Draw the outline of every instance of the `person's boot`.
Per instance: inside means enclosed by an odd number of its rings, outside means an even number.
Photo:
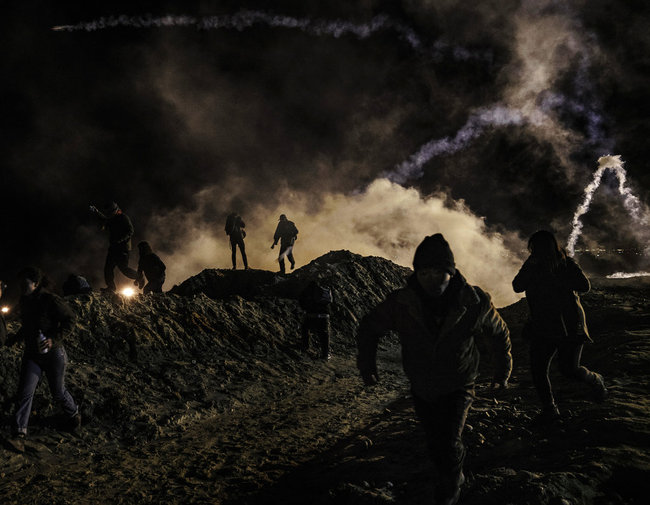
[[[593,397],[595,401],[600,402],[604,401],[608,397],[608,392],[604,382],[604,379],[602,375],[594,372],[592,372],[592,377],[588,384],[591,389]]]

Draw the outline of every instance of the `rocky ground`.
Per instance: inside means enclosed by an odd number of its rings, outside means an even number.
[[[205,504],[431,504],[431,470],[401,369],[397,339],[387,336],[380,349],[381,384],[372,388],[363,387],[356,371],[354,333],[360,317],[389,292],[402,284],[409,271],[388,261],[337,250],[284,277],[265,271],[206,270],[165,294],[124,299],[96,293],[67,298],[80,318],[66,346],[70,359],[66,383],[82,409],[84,424],[79,436],[56,430],[56,413],[45,384],[38,385],[25,455],[0,446],[0,501],[4,504],[190,503]],[[466,431],[468,481],[460,503],[475,505],[645,504],[650,490],[650,437],[648,384],[650,372],[650,286],[640,281],[595,281],[594,290],[583,298],[595,343],[584,350],[583,363],[607,376],[611,397],[601,405],[590,401],[586,390],[554,374],[552,379],[564,420],[552,426],[535,424],[536,399],[529,376],[527,346],[519,336],[527,311],[524,301],[500,310],[512,330],[515,365],[511,389],[496,392],[489,388],[489,355],[485,352],[482,377]],[[296,299],[301,288],[312,278],[324,279],[333,287],[333,358],[327,362],[298,353],[299,310]],[[0,348],[0,399],[4,405],[3,436],[7,437],[21,349]]]

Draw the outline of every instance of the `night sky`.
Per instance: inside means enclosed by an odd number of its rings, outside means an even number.
[[[249,256],[254,268],[275,269],[275,252],[269,249],[278,213],[286,213],[301,229],[295,252],[300,266],[333,248],[380,255],[408,265],[414,248],[424,235],[441,231],[449,238],[460,268],[488,290],[506,293],[507,287],[493,285],[494,272],[509,283],[524,254],[525,240],[535,229],[548,228],[566,242],[574,213],[602,155],[615,153],[624,159],[628,186],[644,205],[649,200],[648,123],[650,104],[650,13],[644,1],[609,2],[501,1],[466,2],[425,0],[328,2],[310,0],[275,2],[106,3],[82,7],[23,2],[4,7],[0,36],[2,52],[1,219],[0,276],[9,281],[24,264],[39,264],[59,284],[69,272],[83,273],[99,288],[107,241],[87,207],[113,200],[131,217],[137,230],[133,241],[148,240],[168,264],[169,286],[208,267],[230,268],[228,244],[223,228],[226,213],[238,210],[247,223]],[[606,175],[586,217],[578,246],[646,248],[646,230],[627,216],[614,176]],[[88,31],[86,23],[113,16],[149,16],[190,16],[198,20],[242,16],[242,10],[254,11],[257,21],[240,29],[189,26],[143,27],[118,26]],[[406,164],[426,143],[448,138],[430,158]],[[334,21],[340,27],[382,25],[367,36],[356,33],[331,34]],[[641,260],[608,266],[612,269],[644,268]],[[301,19],[303,29],[271,26]],[[51,31],[61,25],[78,27],[73,30]],[[598,261],[585,257],[585,264],[598,267]]]

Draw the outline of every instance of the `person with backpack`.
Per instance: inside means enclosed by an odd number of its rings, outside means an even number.
[[[318,336],[320,344],[320,359],[329,360],[331,356],[330,349],[330,305],[333,301],[332,293],[330,288],[321,285],[315,281],[311,281],[300,294],[299,299],[300,306],[305,312],[301,327],[302,342],[301,349],[305,353],[309,352],[310,344],[310,334],[312,332]]]
[[[226,234],[229,235],[232,254],[232,269],[236,271],[236,250],[238,246],[241,253],[245,271],[248,267],[247,258],[245,250],[244,238],[246,237],[245,224],[242,218],[236,213],[232,213],[227,216],[225,227]]]
[[[162,260],[154,253],[149,243],[145,241],[141,241],[138,245],[139,254],[139,258],[137,274],[137,280],[133,283],[143,290],[143,294],[154,293],[162,293],[162,287],[165,281],[166,273],[166,267]],[[147,283],[145,286],[145,275]]]
[[[63,428],[74,432],[81,427],[81,419],[77,405],[63,383],[68,360],[63,342],[74,326],[75,314],[63,299],[47,290],[47,280],[39,269],[34,267],[26,267],[18,275],[18,283],[22,293],[18,310],[22,324],[18,332],[8,338],[7,346],[20,341],[24,342],[24,350],[17,393],[17,404],[14,419],[13,436],[10,440],[11,445],[19,452],[23,451],[33,399],[33,395],[43,373],[45,373],[52,396],[61,407],[64,413]]]
[[[289,260],[292,271],[295,266],[295,261],[293,255],[293,247],[298,235],[298,230],[294,223],[288,220],[285,214],[280,214],[279,221],[274,236],[274,240],[271,249],[273,249],[280,240],[280,250],[278,258],[280,269],[280,273],[285,274],[285,264],[284,259],[285,257]]]
[[[379,339],[386,332],[393,331],[399,335],[402,351],[403,368],[410,381],[415,411],[425,432],[428,447],[435,471],[435,503],[439,505],[452,505],[457,504],[464,481],[463,464],[466,452],[462,440],[462,434],[469,409],[474,399],[474,385],[478,376],[479,352],[476,340],[484,337],[491,345],[494,365],[492,387],[506,388],[512,368],[511,345],[508,328],[490,300],[490,296],[479,287],[470,285],[456,268],[453,254],[442,234],[438,233],[424,239],[416,249],[413,262],[414,272],[404,288],[395,291],[363,317],[358,330],[357,343],[358,347],[357,362],[364,383],[370,387],[379,381],[376,359]]]
[[[104,276],[107,287],[106,290],[116,292],[116,286],[114,280],[114,270],[116,265],[126,278],[137,279],[137,272],[128,265],[131,246],[131,239],[134,233],[134,229],[131,221],[127,215],[123,212],[115,202],[111,202],[105,206],[104,212],[99,211],[96,207],[92,206],[89,209],[96,214],[101,220],[101,227],[109,232],[109,247],[104,269]]]
[[[540,420],[552,420],[560,418],[560,413],[554,399],[548,374],[551,360],[557,353],[561,373],[568,378],[588,385],[596,400],[603,400],[607,394],[603,377],[580,364],[584,342],[591,342],[587,328],[585,314],[578,293],[589,292],[590,282],[578,265],[559,245],[554,235],[547,230],[540,230],[532,234],[528,242],[529,256],[512,282],[514,292],[525,292],[530,312],[530,318],[526,325],[526,335],[530,337],[530,359],[532,378],[542,405]]]

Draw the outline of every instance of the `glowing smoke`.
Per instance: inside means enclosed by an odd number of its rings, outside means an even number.
[[[577,208],[572,221],[572,229],[567,244],[567,250],[570,255],[573,256],[576,244],[582,232],[583,224],[581,220],[582,216],[588,212],[595,192],[600,186],[603,176],[608,169],[617,177],[619,182],[618,189],[623,199],[624,206],[636,224],[647,226],[642,205],[638,198],[633,194],[630,188],[626,186],[627,174],[624,168],[620,155],[615,156],[609,155],[598,158],[599,166],[593,177],[592,182],[584,189],[584,198],[581,204]]]
[[[452,247],[458,267],[471,283],[479,285],[491,294],[499,307],[511,303],[519,298],[512,290],[510,283],[521,264],[521,259],[512,255],[504,244],[506,239],[520,243],[518,239],[490,232],[482,219],[473,214],[463,203],[449,201],[443,196],[423,197],[416,189],[406,189],[385,179],[379,179],[372,183],[363,194],[347,195],[336,193],[326,195],[318,209],[314,210],[313,197],[307,193],[288,192],[280,198],[285,204],[271,208],[262,206],[246,209],[242,214],[247,229],[246,250],[251,268],[261,268],[277,271],[277,249],[270,249],[279,214],[284,213],[298,226],[299,233],[294,252],[298,268],[331,250],[345,249],[358,254],[381,256],[410,268],[415,248],[426,235],[442,231]],[[176,237],[179,246],[172,255],[162,256],[168,267],[168,288],[205,268],[230,268],[230,247],[221,222],[205,225],[197,216],[202,214],[201,204],[209,205],[219,193],[219,187],[201,192],[197,197],[198,207],[195,215],[178,212],[157,218],[151,225],[153,236],[159,236],[158,230],[186,230],[186,236]],[[238,251],[238,267],[242,266]]]

